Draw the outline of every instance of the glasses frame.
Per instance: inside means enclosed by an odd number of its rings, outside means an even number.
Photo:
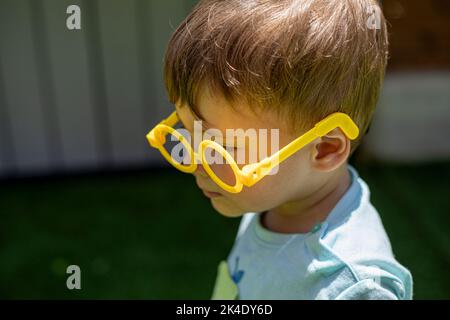
[[[232,155],[219,144],[212,140],[206,139],[201,141],[198,148],[198,152],[195,152],[188,140],[173,127],[180,121],[175,110],[170,116],[164,119],[151,130],[146,136],[150,146],[158,149],[166,160],[179,170],[186,173],[193,173],[197,168],[197,160],[201,163],[207,173],[216,184],[226,191],[232,193],[240,193],[244,186],[250,187],[269,174],[274,168],[315,139],[324,136],[336,128],[340,128],[349,140],[353,140],[357,138],[359,134],[359,129],[352,119],[346,114],[339,112],[333,113],[317,123],[314,127],[291,142],[272,155],[267,157],[256,163],[248,164],[240,169],[237,165]],[[213,171],[206,160],[206,152],[207,148],[211,148],[217,151],[229,164],[235,176],[236,184],[232,186],[222,181]],[[194,160],[187,166],[175,162],[164,147],[165,139],[168,134],[175,136],[184,146],[189,152],[190,159]]]

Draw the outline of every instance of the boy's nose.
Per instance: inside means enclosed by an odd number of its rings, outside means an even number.
[[[207,174],[202,164],[197,164],[197,167],[194,173],[195,174],[201,175],[202,176],[207,177]]]

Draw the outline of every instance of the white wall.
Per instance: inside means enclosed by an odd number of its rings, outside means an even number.
[[[195,1],[189,0],[171,0],[159,1],[137,0],[0,0],[0,176],[40,174],[58,170],[76,170],[86,168],[137,166],[162,161],[159,155],[148,147],[145,137],[147,131],[173,108],[167,101],[163,85],[163,56],[170,35],[186,15]],[[67,30],[66,25],[66,8],[73,3],[81,7],[81,30]]]
[[[366,138],[362,147],[366,155],[380,160],[410,162],[417,162],[450,159],[450,72],[410,72],[408,73],[397,73],[387,75],[374,119],[369,133]]]

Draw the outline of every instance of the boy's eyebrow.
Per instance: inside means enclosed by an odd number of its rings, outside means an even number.
[[[191,112],[195,120],[201,121],[202,125],[202,129],[205,131],[210,128],[214,128],[214,126],[213,126],[207,122],[207,121],[194,110],[194,108],[190,107],[189,109]],[[182,122],[180,118],[179,119],[179,120],[185,128],[186,128],[185,124]],[[176,104],[175,106],[176,112],[179,107]],[[237,146],[236,145],[234,141],[233,142],[233,147]],[[177,113],[178,115],[178,112]]]
[[[201,121],[203,131],[204,130],[208,130],[206,129],[211,128],[211,125],[201,116],[192,108],[190,107],[189,109],[191,112],[193,116],[196,121]],[[183,125],[186,128],[185,124],[180,120],[180,121]],[[176,104],[175,107],[175,109],[177,109],[179,108]]]
[[[206,130],[211,127],[207,121],[200,115],[193,109],[195,108],[190,108],[191,111],[196,121],[201,121],[202,127],[205,131]]]

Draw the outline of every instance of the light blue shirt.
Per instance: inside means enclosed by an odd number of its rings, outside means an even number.
[[[237,286],[238,299],[412,299],[412,277],[409,271],[395,260],[389,240],[377,211],[370,202],[370,190],[353,167],[348,166],[352,180],[351,185],[323,223],[318,225],[309,233],[287,234],[272,232],[261,225],[260,214],[250,213],[245,214],[241,221],[235,243],[227,260],[227,265],[231,278]]]

